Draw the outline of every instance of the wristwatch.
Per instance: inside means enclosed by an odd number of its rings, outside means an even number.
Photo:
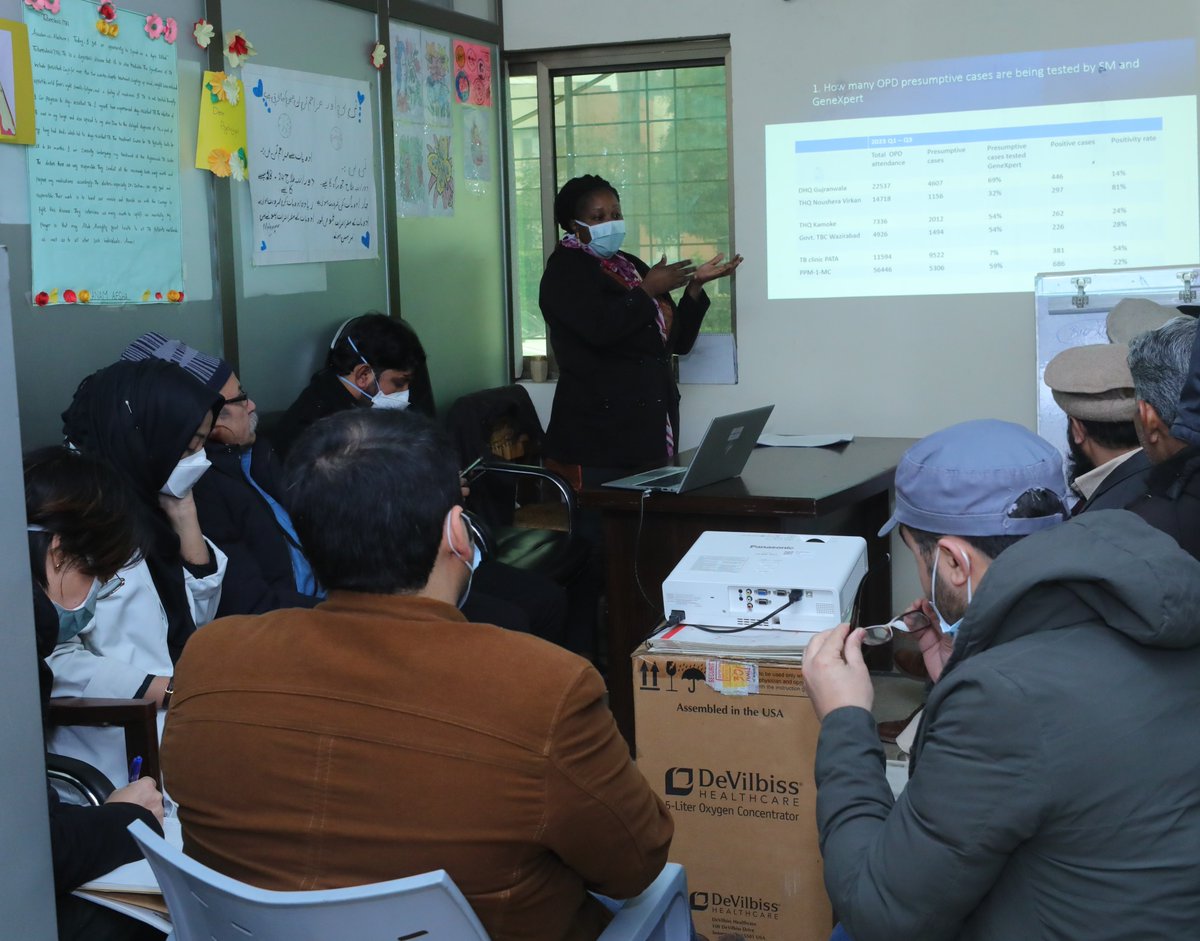
[[[163,695],[162,703],[162,707],[164,710],[168,708],[170,702],[174,691],[173,687],[174,679],[173,674],[169,680]]]

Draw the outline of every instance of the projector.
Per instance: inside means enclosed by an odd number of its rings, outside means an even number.
[[[662,584],[665,612],[682,612],[685,624],[724,627],[745,627],[767,618],[757,629],[816,633],[849,621],[858,589],[867,571],[865,539],[851,536],[724,532],[709,531],[701,535]],[[799,600],[775,614],[794,595]]]

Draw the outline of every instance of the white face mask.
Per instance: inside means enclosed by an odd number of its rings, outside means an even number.
[[[468,581],[457,603],[457,607],[461,609],[469,596],[474,572],[482,561],[482,553],[478,543],[472,540],[473,551],[472,558],[468,560],[459,554],[453,547],[450,531],[450,524],[451,514],[447,513],[445,520],[445,532],[447,543],[450,547],[453,554],[468,567],[469,573]]]
[[[576,220],[577,225],[589,231],[590,237],[587,247],[597,255],[603,258],[610,258],[619,250],[626,234],[626,226],[624,220],[619,219],[590,226]]]
[[[935,551],[931,581],[931,595],[930,604],[939,620],[939,626],[942,634],[952,637],[956,635],[965,616],[965,609],[963,615],[952,624],[947,622],[938,608],[936,600],[936,584],[938,563],[940,551],[940,545]],[[972,602],[972,587],[970,577],[970,563],[969,558],[966,554],[962,553],[967,572],[967,606]]]
[[[385,394],[380,391],[370,397],[373,408],[403,410],[409,408],[409,388],[401,391],[389,394]],[[376,384],[378,389],[379,383],[376,377]]]
[[[211,465],[204,450],[201,449],[181,459],[173,470],[159,492],[178,498],[182,498],[186,496]]]

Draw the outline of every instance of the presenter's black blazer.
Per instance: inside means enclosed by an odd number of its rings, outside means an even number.
[[[656,305],[641,288],[630,289],[603,269],[598,258],[584,251],[558,245],[550,257],[541,282],[539,301],[559,370],[546,446],[547,455],[562,462],[587,467],[628,468],[667,462],[665,423],[669,418],[678,441],[679,421],[679,393],[673,377],[671,355],[690,352],[710,303],[706,293],[693,300],[685,292],[677,306],[669,295],[659,295],[674,314],[668,339],[664,344],[658,327]],[[644,277],[649,267],[636,256],[623,253]]]

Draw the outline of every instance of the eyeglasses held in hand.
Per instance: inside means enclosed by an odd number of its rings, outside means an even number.
[[[919,608],[913,608],[898,615],[884,624],[864,626],[865,634],[863,640],[863,645],[874,646],[886,643],[892,639],[894,632],[913,633],[923,630],[932,626],[930,619]]]

